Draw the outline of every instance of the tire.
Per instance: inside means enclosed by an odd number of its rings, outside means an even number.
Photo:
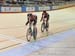
[[[46,27],[46,31],[48,31],[49,25],[49,23],[47,23]]]
[[[27,28],[26,38],[28,42],[30,42],[32,34],[32,30],[29,28],[28,30]]]
[[[33,31],[33,39],[36,40],[37,34],[37,28],[34,28]]]
[[[43,22],[41,25],[41,32],[44,32],[45,26],[45,24]]]
[[[49,28],[49,23],[47,23],[47,28]]]

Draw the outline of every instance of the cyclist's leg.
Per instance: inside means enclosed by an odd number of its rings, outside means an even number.
[[[45,21],[44,18],[42,24],[45,24]]]
[[[37,22],[38,21],[34,20],[33,25],[33,27],[36,27]]]
[[[48,29],[49,25],[48,24],[49,18],[47,18],[46,22],[46,26]]]
[[[46,19],[46,27],[48,27],[48,21]]]
[[[31,25],[32,27],[32,21],[30,21],[29,24],[29,29],[31,33],[32,36],[32,30]]]

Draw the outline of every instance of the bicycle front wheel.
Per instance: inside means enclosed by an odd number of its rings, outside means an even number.
[[[31,41],[32,31],[31,29],[27,29],[26,38],[29,43],[30,39]]]

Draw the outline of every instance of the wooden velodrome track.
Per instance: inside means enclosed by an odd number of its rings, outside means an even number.
[[[17,47],[18,46],[23,43],[27,43],[25,35],[26,34],[26,30],[28,26],[25,26],[26,20],[27,22],[27,16],[26,18],[27,13],[12,13],[6,14],[8,13],[4,13],[2,14],[1,12],[0,17],[0,52],[6,51],[6,50]],[[75,28],[75,7],[69,7],[71,8],[60,9],[62,10],[48,11],[49,15],[50,13],[50,17],[49,26],[50,24],[49,31],[49,35],[55,34],[55,33],[64,31]],[[37,39],[43,38],[43,36],[47,36],[47,34],[45,33],[41,33],[40,29],[41,23],[40,21],[41,15],[42,12],[33,12],[34,15],[35,13],[38,17],[38,24],[37,22],[38,34]]]

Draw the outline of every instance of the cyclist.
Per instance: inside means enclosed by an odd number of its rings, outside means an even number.
[[[46,25],[48,28],[48,24],[47,24],[49,20],[49,14],[45,11],[43,11],[42,16],[40,21],[44,20],[43,21],[43,24],[45,20],[46,21]]]
[[[27,31],[27,35],[26,36],[28,41],[30,41],[30,39],[28,39],[28,35],[29,33],[31,37],[32,35],[35,41],[36,40],[37,32],[36,24],[37,22],[37,16],[30,13],[28,14],[27,15],[27,20],[26,25],[30,24],[29,25],[29,27]],[[33,23],[33,30],[31,27]]]

